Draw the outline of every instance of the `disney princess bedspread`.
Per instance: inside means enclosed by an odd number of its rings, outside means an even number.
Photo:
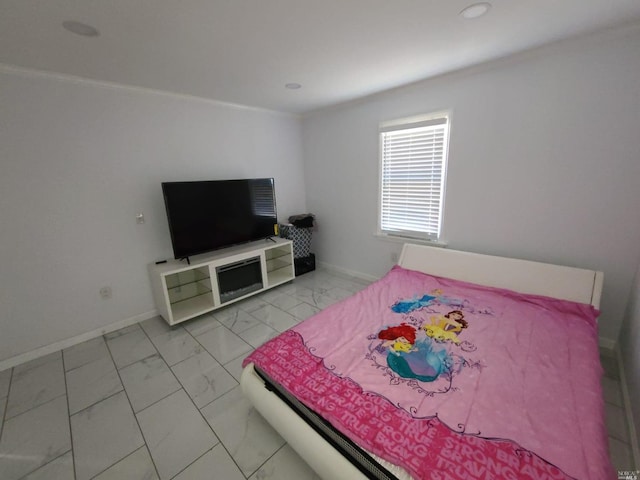
[[[471,284],[433,276],[395,266],[386,276],[353,296],[326,309],[263,345],[249,356],[244,363],[254,362],[261,370],[363,448],[407,470],[415,479],[584,479],[599,480],[616,478],[609,461],[600,380],[602,371],[599,360],[596,319],[598,312],[592,306]]]

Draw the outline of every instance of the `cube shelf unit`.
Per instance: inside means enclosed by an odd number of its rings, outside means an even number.
[[[184,261],[170,260],[162,264],[150,264],[149,269],[152,289],[157,310],[167,323],[174,325],[295,279],[292,241],[279,238],[273,238],[230,247],[190,258],[191,264],[187,265]]]
[[[271,248],[265,251],[267,282],[270,285],[277,285],[291,280],[293,263],[292,241],[289,240],[287,244]]]

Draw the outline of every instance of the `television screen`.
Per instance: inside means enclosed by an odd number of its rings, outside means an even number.
[[[273,177],[256,179],[201,181],[175,182],[162,183],[163,192],[175,258],[183,258],[232,245],[274,236],[274,226],[277,222],[274,183]]]

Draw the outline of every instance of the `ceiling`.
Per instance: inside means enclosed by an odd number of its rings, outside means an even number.
[[[573,36],[613,26],[640,21],[640,0],[493,0],[489,13],[471,21],[458,14],[475,0],[60,0],[0,0],[0,63],[97,80],[189,95],[283,112],[304,113]],[[62,28],[63,21],[76,20],[98,28],[100,36],[83,38]],[[297,91],[285,88],[286,83],[302,84]]]

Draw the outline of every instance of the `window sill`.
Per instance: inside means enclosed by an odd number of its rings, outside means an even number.
[[[448,244],[442,240],[437,240],[421,239],[410,237],[394,236],[381,233],[377,232],[372,235],[378,239],[390,242],[397,243],[409,243],[422,245],[426,245],[435,247],[446,248]]]

